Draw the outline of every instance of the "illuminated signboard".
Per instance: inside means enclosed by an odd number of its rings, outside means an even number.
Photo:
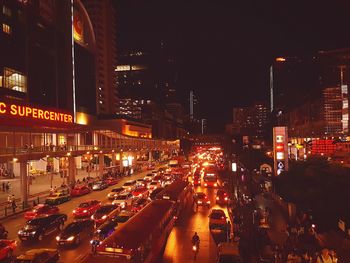
[[[0,116],[10,117],[19,119],[20,118],[24,118],[34,120],[39,120],[60,123],[73,123],[73,116],[70,114],[61,112],[54,110],[43,109],[26,105],[18,105],[18,104],[2,102],[0,100]]]
[[[288,140],[287,127],[274,127],[273,130],[273,134],[274,156],[274,166],[276,175],[279,175],[284,171],[288,170]]]

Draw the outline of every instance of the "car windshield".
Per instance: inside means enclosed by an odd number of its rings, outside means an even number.
[[[120,195],[116,197],[116,200],[125,200],[127,197],[127,195]]]
[[[66,229],[65,227],[64,232],[68,233],[74,231],[78,229],[81,224],[76,222],[74,222],[66,226]]]
[[[148,200],[144,199],[140,199],[136,201],[135,204],[136,205],[142,205],[143,204]]]
[[[196,197],[199,199],[203,199],[207,196],[203,193],[196,193]]]
[[[126,221],[131,217],[127,215],[123,215],[121,216],[116,216],[115,219],[117,222],[122,223],[126,222]]]
[[[213,219],[220,219],[225,216],[223,215],[225,214],[214,212],[216,213],[213,213],[209,216]]]
[[[91,204],[86,202],[84,203],[82,203],[78,206],[81,208],[85,208],[90,206]]]
[[[157,182],[152,182],[149,184],[153,185],[157,185],[159,183]]]
[[[95,212],[98,213],[107,213],[115,209],[115,206],[104,206],[100,208]]]
[[[130,186],[134,184],[133,182],[128,182],[124,183],[124,186]]]
[[[217,181],[216,177],[206,177],[205,176],[204,181],[209,182],[216,182]]]
[[[29,221],[28,222],[27,224],[31,226],[42,224],[46,222],[46,221],[48,221],[43,218],[35,218],[37,219],[33,219]]]
[[[119,192],[123,190],[123,188],[116,188],[111,190],[113,191],[111,192]]]
[[[234,255],[220,255],[218,262],[221,263],[241,263],[241,262],[240,258]]]

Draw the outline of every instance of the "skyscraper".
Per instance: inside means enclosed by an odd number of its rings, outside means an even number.
[[[97,114],[112,114],[116,112],[118,99],[115,68],[117,63],[116,26],[116,11],[112,2],[112,0],[83,0],[84,5],[90,17],[94,30],[96,41],[96,86]]]

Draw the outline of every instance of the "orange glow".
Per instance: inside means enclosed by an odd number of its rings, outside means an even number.
[[[151,129],[140,127],[139,127],[132,125],[123,125],[122,130],[122,134],[134,137],[148,138],[152,138]]]
[[[276,62],[285,62],[286,60],[286,59],[282,57],[278,57],[277,59],[276,57]]]
[[[8,106],[5,102],[0,102],[0,114],[5,114],[18,117],[25,117],[35,119],[49,120],[59,122],[69,123],[73,123],[73,116],[70,114],[62,113],[54,111],[45,110],[27,106],[12,104]]]

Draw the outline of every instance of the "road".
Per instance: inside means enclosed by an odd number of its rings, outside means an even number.
[[[23,216],[23,214],[19,214],[6,219],[0,221],[9,232],[8,239],[14,239],[18,241],[18,246],[15,254],[18,255],[22,253],[27,250],[34,248],[56,248],[56,242],[55,237],[57,236],[57,232],[45,237],[41,242],[37,241],[30,243],[23,243],[18,239],[17,234],[18,230],[24,225],[26,221]],[[101,200],[103,204],[104,203],[110,203],[107,198],[107,195],[113,187],[121,186],[126,180],[142,178],[150,171],[146,171],[139,174],[130,177],[126,177],[122,178],[118,184],[114,186],[108,188],[102,191],[97,191],[81,197],[74,198],[70,201],[63,204],[59,205],[60,213],[68,214],[68,220],[65,225],[73,221],[72,211],[82,202],[86,200],[93,199]],[[79,262],[81,258],[85,255],[90,251],[90,247],[89,240],[82,240],[82,243],[78,247],[68,248],[59,248],[61,257],[60,258],[60,262]]]
[[[227,235],[221,232],[210,233],[209,228],[209,220],[208,218],[211,208],[222,208],[228,217],[227,210],[224,206],[215,205],[216,189],[212,188],[195,187],[195,192],[202,192],[206,193],[211,202],[212,206],[209,208],[203,207],[199,207],[196,212],[194,207],[187,207],[186,211],[183,213],[179,223],[174,227],[169,237],[162,261],[164,263],[173,263],[194,262],[209,263],[216,262],[217,244],[224,241]],[[196,258],[194,261],[194,255],[192,251],[192,246],[191,239],[195,232],[197,232],[200,238],[200,248]]]

